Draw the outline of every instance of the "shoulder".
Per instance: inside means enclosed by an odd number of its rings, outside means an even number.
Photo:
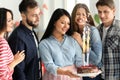
[[[94,33],[98,32],[98,28],[94,26],[92,26],[90,27],[91,33],[93,33],[96,32]]]
[[[66,40],[72,42],[76,41],[72,36],[66,35],[65,36]]]
[[[45,46],[51,43],[51,39],[47,38],[42,40],[41,40],[39,44],[39,47]]]
[[[4,38],[0,38],[0,46],[6,45],[7,43],[7,42]]]
[[[8,50],[9,44],[8,46],[8,42],[4,39],[0,39],[0,52]]]
[[[91,32],[93,30],[97,30],[97,27],[93,26],[90,27]]]
[[[21,36],[19,35],[25,34],[25,32],[21,27],[17,27],[12,33],[12,35],[16,35]]]
[[[70,46],[71,45],[72,46],[76,46],[78,44],[77,40],[75,40],[72,36],[68,36],[67,34],[65,41],[65,43],[69,45]]]
[[[11,39],[25,39],[26,37],[26,32],[22,29],[20,27],[16,27],[18,28],[14,29],[14,31],[13,31],[8,39],[8,40]]]
[[[115,27],[120,29],[120,20],[115,19],[113,22],[113,26],[115,26]]]

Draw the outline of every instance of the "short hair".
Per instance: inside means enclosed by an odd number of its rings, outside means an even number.
[[[22,0],[20,4],[19,5],[19,9],[20,13],[25,12],[27,12],[27,9],[30,8],[34,8],[38,6],[38,3],[34,0]]]
[[[98,0],[97,4],[96,2],[96,7],[101,6],[107,6],[112,9],[116,8],[115,7],[115,4],[113,0]]]
[[[4,30],[5,28],[6,30],[7,24],[7,12],[10,12],[12,16],[12,20],[13,18],[13,14],[11,10],[9,9],[4,8],[0,8],[0,32]]]

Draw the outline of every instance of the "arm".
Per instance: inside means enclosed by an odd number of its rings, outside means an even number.
[[[7,80],[12,77],[13,72],[13,68],[10,69],[8,64],[11,63],[12,59],[13,61],[13,56],[11,55],[10,54],[11,58],[9,60],[8,57],[4,54],[6,54],[5,51],[1,51],[0,54],[0,79],[3,80]],[[5,64],[5,62],[6,62],[6,63]]]
[[[14,40],[13,37],[10,37],[8,41],[9,44],[14,54],[16,55],[17,51],[25,50],[26,52],[25,48],[25,44],[19,39],[15,37],[14,36]],[[15,67],[14,71],[13,78],[17,78],[17,80],[26,80],[25,73],[24,74],[25,64],[25,60],[22,61],[22,62]]]
[[[13,71],[15,66],[21,62],[24,58],[24,54],[23,51],[19,53],[19,51],[15,56],[14,58],[13,55],[9,47],[8,42],[7,44],[5,40],[0,46],[1,47],[0,50],[0,79],[4,80],[8,80],[8,79],[12,78]]]
[[[77,33],[79,32],[74,32],[74,34],[72,36],[79,44],[82,48],[83,46],[83,42],[82,41],[81,34]]]
[[[39,49],[41,56],[42,62],[45,64],[46,70],[54,75],[60,74],[63,75],[67,75],[71,77],[75,77],[77,76],[72,73],[72,72],[65,69],[66,65],[65,67],[58,66],[54,63],[53,59],[54,59],[52,55],[52,53],[55,53],[51,51],[53,50],[51,50],[52,48],[51,47],[53,46],[49,46],[49,43],[45,40],[41,41],[41,43],[39,45]]]
[[[97,29],[95,28],[94,28],[91,33],[91,45],[90,58],[90,62],[93,64],[99,66],[97,65],[101,62],[102,52],[102,45],[99,33]]]
[[[55,75],[57,75],[57,68],[60,66],[56,66],[54,63],[50,52],[51,52],[49,48],[48,49],[48,45],[43,42],[42,41],[39,45],[39,49],[42,61],[44,64],[47,71]]]
[[[25,56],[24,54],[24,50],[20,52],[19,51],[15,54],[14,59],[9,65],[8,65],[11,70],[13,70],[15,66],[19,64],[20,62],[24,60]]]
[[[75,58],[75,65],[78,67],[83,65],[82,54],[82,50],[78,43],[75,41],[75,53],[76,51],[75,55],[76,53]]]

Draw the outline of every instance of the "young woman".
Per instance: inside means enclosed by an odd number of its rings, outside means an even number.
[[[77,67],[82,65],[82,61],[81,54],[82,52],[80,47],[76,40],[70,36],[72,34],[71,27],[71,22],[69,13],[66,10],[58,8],[59,9],[56,9],[52,15],[46,30],[43,36],[39,45],[39,49],[43,63],[44,63],[46,70],[46,71],[43,77],[43,80],[82,80],[81,78],[73,74],[74,73],[76,73],[76,65]]]
[[[83,47],[83,42],[82,38],[83,34],[83,29],[86,25],[87,26],[90,28],[90,46],[91,50],[90,48],[89,62],[90,64],[95,65],[99,68],[101,67],[101,63],[102,51],[102,45],[99,33],[96,27],[93,26],[95,26],[91,15],[89,10],[87,6],[84,4],[78,3],[80,4],[75,4],[77,5],[73,8],[72,15],[72,27],[74,30],[73,38],[75,38],[81,47],[82,49]],[[94,78],[84,77],[83,80],[99,80],[99,78],[95,77],[97,78]]]
[[[12,14],[11,10],[4,8],[0,8],[0,80],[12,80],[12,76],[14,68],[14,67],[22,61],[23,61],[25,54],[24,56],[24,51],[19,52],[19,50],[15,56],[13,56],[13,54],[5,38],[4,37],[6,33],[12,31],[13,27],[12,29],[13,25],[13,12]]]

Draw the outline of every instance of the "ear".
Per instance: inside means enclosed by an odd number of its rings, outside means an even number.
[[[114,7],[113,12],[115,14],[116,9]]]
[[[26,19],[26,15],[23,13],[21,13],[21,15],[22,19]]]

